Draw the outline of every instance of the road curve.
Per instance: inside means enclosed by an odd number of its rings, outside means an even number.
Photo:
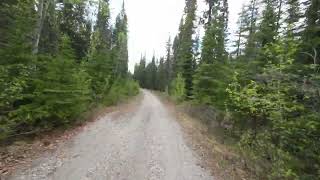
[[[143,98],[138,106],[126,112],[119,111],[106,115],[87,127],[78,135],[68,142],[64,144],[54,153],[48,154],[41,158],[34,160],[28,168],[18,170],[8,179],[13,180],[42,180],[46,179],[51,180],[210,180],[214,179],[208,172],[199,166],[199,161],[196,155],[186,144],[183,138],[182,130],[179,125],[158,98],[148,91],[142,90]]]

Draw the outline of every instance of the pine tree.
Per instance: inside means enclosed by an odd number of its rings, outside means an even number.
[[[166,85],[166,71],[164,59],[165,58],[161,57],[159,63],[157,70],[156,83],[156,89],[160,91],[165,91]]]
[[[303,61],[310,63],[319,64],[320,62],[320,57],[316,55],[320,53],[320,28],[319,30],[320,24],[320,18],[319,14],[320,8],[320,2],[317,0],[308,0],[307,2],[308,6],[307,10],[305,14],[306,20],[305,22],[306,26],[303,32],[303,38],[302,36],[303,41],[303,45],[302,50],[305,55],[303,59],[305,60]]]
[[[111,28],[109,23],[110,15],[109,5],[107,1],[101,0],[99,2],[97,21],[95,28],[94,26],[95,31],[93,32],[89,51],[88,56],[88,61],[86,64],[89,73],[92,78],[91,81],[92,94],[92,98],[97,102],[101,102],[104,98],[106,94],[107,94],[113,83],[114,77],[115,62],[111,55]]]
[[[124,2],[122,8],[122,9],[119,15],[117,16],[116,21],[114,33],[114,38],[115,44],[114,51],[116,62],[116,73],[117,75],[122,77],[126,77],[128,72],[128,39],[127,20],[127,16],[125,11]]]
[[[218,1],[217,0],[216,4],[213,3],[214,6],[212,8],[211,6],[212,4],[209,3],[209,11],[213,12],[212,13],[210,17],[211,17],[211,22],[208,22],[206,29],[205,35],[203,39],[203,43],[202,54],[201,63],[205,63],[210,64],[216,61],[225,61],[227,57],[227,53],[225,48],[226,40],[226,35],[228,20],[228,6],[227,1],[223,0],[222,2]],[[211,11],[210,8],[212,9]]]
[[[237,23],[238,25],[238,29],[236,33],[237,37],[237,38],[234,43],[235,43],[235,52],[232,53],[235,53],[237,58],[242,55],[242,54],[244,47],[245,43],[244,41],[246,29],[247,28],[246,25],[247,20],[246,17],[246,10],[244,5],[242,8],[242,11],[239,13],[239,17]]]
[[[193,37],[194,31],[194,21],[196,17],[196,0],[186,0],[186,6],[185,8],[186,18],[184,22],[182,30],[179,35],[180,36],[179,41],[179,47],[177,53],[177,57],[176,61],[177,65],[177,72],[182,74],[182,75],[185,80],[185,85],[187,98],[191,98],[192,94],[192,77],[194,73],[194,62],[193,47],[194,41],[192,35]]]
[[[211,22],[208,22],[205,35],[203,39],[203,47],[202,51],[201,64],[197,69],[195,74],[193,84],[194,82],[193,92],[195,99],[199,102],[203,104],[212,105],[216,107],[223,108],[223,100],[226,96],[225,89],[227,87],[228,77],[228,69],[226,65],[228,56],[225,47],[226,39],[226,35],[228,20],[228,6],[226,1],[217,1],[212,8],[209,3],[209,12],[211,7],[212,9]]]
[[[130,96],[138,93],[138,85],[127,76],[127,40],[126,15],[121,16],[121,27],[116,39],[112,39],[112,30],[109,22],[110,18],[109,2],[105,0],[98,0],[98,13],[89,17],[87,13],[89,4],[87,0],[62,2],[54,0],[18,0],[2,0],[0,10],[0,95],[0,140],[17,133],[31,133],[64,125],[73,123],[78,116],[89,108],[98,103],[110,104],[118,102],[121,98]],[[116,72],[116,60],[112,52],[121,52],[123,61],[117,61],[121,63],[123,78],[115,83]],[[95,26],[92,33],[91,19],[97,19]],[[112,51],[116,44],[116,49],[121,51]]]
[[[135,80],[139,82],[140,86],[143,88],[147,88],[146,81],[146,57],[141,55],[140,61],[139,64],[136,64],[134,72],[134,76]]]
[[[278,17],[275,11],[275,6],[273,0],[264,0],[263,2],[265,6],[265,8],[262,15],[262,20],[260,24],[258,35],[259,42],[261,46],[262,47],[263,47],[268,44],[274,42],[277,34],[278,34],[278,27],[277,22],[279,21],[278,18]]]
[[[68,35],[68,37],[70,37],[72,48],[75,49],[77,62],[78,61],[82,61],[81,60],[86,57],[89,50],[90,43],[91,29],[91,25],[90,21],[86,19],[86,1],[79,1],[78,3],[74,3],[64,2],[59,16],[60,26],[61,33]]]
[[[166,44],[166,58],[164,63],[165,69],[165,88],[167,89],[170,83],[173,78],[173,67],[172,67],[173,65],[171,51],[172,46],[171,42],[171,38],[170,36]]]
[[[258,11],[258,0],[251,0],[250,3],[247,8],[248,14],[246,14],[247,17],[245,18],[247,22],[247,28],[248,34],[246,39],[245,54],[245,58],[248,60],[253,60],[257,55],[257,34],[256,36],[257,30]]]
[[[45,54],[53,56],[57,56],[59,49],[59,41],[61,40],[59,27],[58,18],[58,13],[56,9],[56,5],[55,1],[49,1],[49,3],[47,9],[47,13],[45,13],[45,16],[43,22],[42,28],[41,35],[39,39],[38,50],[37,50],[39,54]]]
[[[288,14],[286,18],[285,17],[285,21],[287,24],[287,30],[286,34],[287,36],[291,36],[295,37],[297,36],[297,32],[299,28],[298,27],[297,23],[298,23],[302,15],[300,11],[300,4],[299,0],[287,0],[287,7],[288,5],[287,14]]]
[[[21,105],[19,109],[11,113],[11,118],[21,122],[27,126],[36,126],[46,128],[51,128],[60,125],[68,124],[72,122],[74,118],[79,116],[81,112],[85,111],[90,100],[90,90],[89,77],[85,70],[74,61],[75,57],[74,51],[71,47],[71,42],[67,36],[63,36],[59,54],[56,59],[44,58],[45,59],[40,58],[38,67],[39,69],[34,75],[32,81],[34,89],[35,88],[30,99],[32,103],[25,104]],[[41,119],[41,122],[36,122]]]
[[[182,36],[183,27],[184,23],[184,19],[182,17],[179,25],[179,31],[177,35],[175,36],[172,47],[173,54],[172,63],[172,76],[175,77],[176,77],[176,76],[178,72],[178,57],[180,52],[180,48]]]

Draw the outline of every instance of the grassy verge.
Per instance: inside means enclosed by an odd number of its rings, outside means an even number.
[[[256,172],[251,169],[252,163],[250,159],[246,155],[242,154],[237,143],[238,139],[231,134],[225,126],[228,126],[223,123],[223,117],[219,112],[201,105],[197,105],[192,102],[188,101],[179,102],[165,93],[155,92],[161,98],[164,103],[168,104],[176,116],[178,121],[182,127],[189,142],[190,147],[192,147],[194,151],[198,153],[203,162],[202,166],[208,168],[217,179],[239,180],[248,179],[265,179],[262,177],[257,175]]]

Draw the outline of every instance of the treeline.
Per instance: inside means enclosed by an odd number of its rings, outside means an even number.
[[[219,111],[222,115],[220,124],[230,124],[228,131],[237,139],[241,151],[249,156],[254,163],[248,166],[256,172],[259,178],[280,179],[318,179],[320,175],[320,58],[320,0],[252,0],[243,6],[242,11],[239,15],[238,31],[233,35],[237,38],[231,38],[228,29],[228,0],[206,0],[208,8],[201,18],[196,18],[196,0],[186,0],[185,13],[182,18],[178,33],[173,42],[172,46],[168,43],[168,55],[157,64],[154,57],[148,66],[144,57],[135,69],[135,77],[140,83],[142,87],[166,91],[177,100],[181,101],[188,100],[197,104],[206,105]],[[200,22],[205,28],[205,34],[200,45],[195,31]],[[233,52],[227,51],[227,46],[233,44]],[[230,43],[229,38],[235,41]]]
[[[51,129],[58,126],[72,124],[84,112],[100,104],[112,105],[124,97],[138,93],[138,85],[133,81],[128,73],[127,18],[124,7],[118,16],[113,27],[110,22],[109,0],[90,1],[86,0],[68,1],[46,0],[2,0],[0,4],[0,113],[0,141],[21,134],[26,134]],[[90,7],[95,7],[95,12]]]

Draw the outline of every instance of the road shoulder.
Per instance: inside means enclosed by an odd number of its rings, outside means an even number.
[[[216,178],[214,179],[222,180],[226,179],[231,180],[235,180],[252,179],[248,172],[244,166],[240,156],[230,147],[221,143],[209,132],[207,127],[200,120],[191,117],[191,116],[184,112],[184,105],[178,105],[165,95],[155,92],[155,93],[168,108],[175,117],[182,128],[187,145],[195,152],[200,159],[201,163],[200,166],[208,170]]]
[[[143,96],[141,92],[140,94],[127,100],[122,102],[117,105],[106,107],[102,107],[96,108],[89,112],[84,114],[84,120],[79,123],[63,129],[61,128],[48,132],[28,137],[21,137],[21,140],[15,140],[12,144],[5,146],[4,145],[0,147],[0,180],[5,179],[8,177],[18,169],[22,169],[31,165],[32,161],[48,154],[52,154],[58,150],[58,149],[77,135],[84,131],[84,129],[95,123],[99,118],[111,113],[119,111],[124,112],[129,111],[137,105],[141,100]]]

